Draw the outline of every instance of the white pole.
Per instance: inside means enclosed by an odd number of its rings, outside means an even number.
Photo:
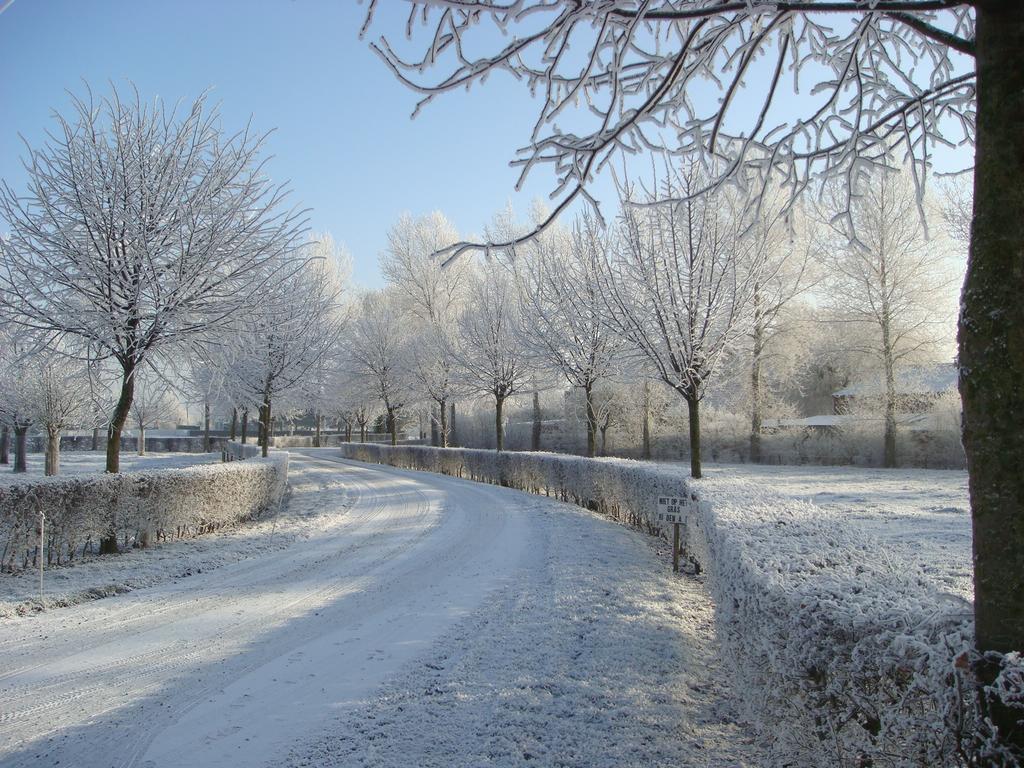
[[[39,595],[41,610],[45,610],[45,605],[43,587],[43,578],[44,564],[43,551],[45,539],[45,515],[41,510],[39,513],[39,530],[40,534],[39,543]]]

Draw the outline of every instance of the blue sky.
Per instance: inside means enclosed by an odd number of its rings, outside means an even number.
[[[534,111],[522,89],[494,87],[446,97],[410,122],[416,96],[398,83],[357,34],[366,8],[353,2],[290,0],[135,2],[109,0],[15,0],[0,17],[0,175],[17,190],[24,187],[21,134],[34,146],[40,145],[52,111],[68,112],[67,88],[81,94],[83,78],[102,94],[110,81],[134,80],[144,98],[192,99],[209,86],[220,105],[225,129],[241,128],[251,115],[258,130],[276,129],[267,146],[274,157],[269,170],[276,180],[290,180],[296,200],[311,208],[311,228],[332,233],[354,255],[356,279],[369,286],[380,284],[376,255],[385,246],[387,230],[403,211],[419,214],[442,209],[463,233],[478,232],[510,198],[525,218],[531,198],[547,195],[548,187],[540,177],[518,196],[514,195],[515,172],[506,165],[527,134]],[[396,3],[384,0],[374,28],[400,34],[404,20]]]
[[[208,87],[221,106],[224,127],[228,132],[242,128],[251,116],[258,131],[275,130],[266,147],[275,156],[268,169],[276,181],[289,181],[296,201],[311,209],[310,228],[331,233],[353,254],[356,280],[373,288],[381,283],[376,261],[390,226],[406,211],[417,215],[441,209],[465,236],[481,232],[493,215],[511,200],[519,217],[527,217],[531,200],[548,196],[553,178],[536,171],[520,194],[513,192],[517,173],[507,164],[529,133],[537,108],[523,87],[500,74],[472,92],[445,95],[411,121],[416,95],[402,86],[357,35],[367,9],[353,0],[16,0],[0,14],[0,176],[18,190],[25,186],[20,135],[38,147],[54,110],[68,112],[67,88],[81,94],[86,79],[98,93],[106,93],[109,80],[121,85],[133,80],[145,99],[192,100]],[[381,0],[370,40],[384,32],[399,40],[406,20],[402,2]],[[613,188],[607,178],[595,187],[608,213],[614,212]]]

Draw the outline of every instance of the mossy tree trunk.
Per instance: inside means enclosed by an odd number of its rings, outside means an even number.
[[[1024,126],[1024,4],[986,0],[977,3],[977,118],[973,221],[969,262],[962,296],[959,329],[960,390],[964,409],[963,436],[968,465],[973,529],[976,645],[980,651],[1024,651],[1024,440],[1024,303],[1020,296],[1024,275]],[[1024,743],[1024,733],[1015,728],[1014,714],[996,705],[989,715],[1007,738],[1021,748]]]

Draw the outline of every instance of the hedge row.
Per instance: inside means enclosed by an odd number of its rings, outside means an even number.
[[[121,547],[145,546],[154,541],[191,536],[216,530],[223,525],[257,517],[280,506],[287,484],[288,454],[278,454],[268,458],[225,464],[111,474],[93,473],[35,479],[0,485],[0,570],[11,571],[33,565],[38,554],[39,512],[45,514],[45,556],[49,564],[67,564],[83,552],[95,551],[100,541],[114,531]]]
[[[1014,764],[999,751],[979,714],[973,687],[961,668],[973,634],[970,605],[960,598],[941,594],[933,583],[893,567],[879,542],[871,541],[823,518],[811,503],[796,503],[755,487],[745,499],[719,504],[702,499],[679,470],[627,460],[465,449],[347,444],[340,446],[344,457],[498,484],[579,504],[659,534],[655,513],[657,496],[685,497],[684,556],[705,572],[715,603],[721,653],[741,696],[744,717],[758,727],[780,765],[821,766],[922,766]],[[1002,657],[1001,698],[1022,701],[1024,666],[1016,655]]]

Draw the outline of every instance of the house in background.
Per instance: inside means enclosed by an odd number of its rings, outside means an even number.
[[[937,400],[945,394],[957,390],[958,366],[953,362],[909,367],[896,375],[897,400],[896,409],[898,414],[923,414],[930,410]],[[879,374],[852,384],[833,393],[833,414],[840,415],[862,412],[880,412],[884,410],[885,385],[883,377]]]
[[[810,433],[834,432],[845,427],[880,421],[884,408],[885,380],[879,375],[862,379],[832,393],[833,413],[786,419],[765,419],[762,426],[766,433],[788,430],[802,429]],[[898,427],[913,430],[928,431],[936,428],[931,413],[936,402],[946,394],[955,392],[957,387],[957,367],[955,363],[939,363],[911,367],[898,374],[896,384],[898,397],[896,419]]]

